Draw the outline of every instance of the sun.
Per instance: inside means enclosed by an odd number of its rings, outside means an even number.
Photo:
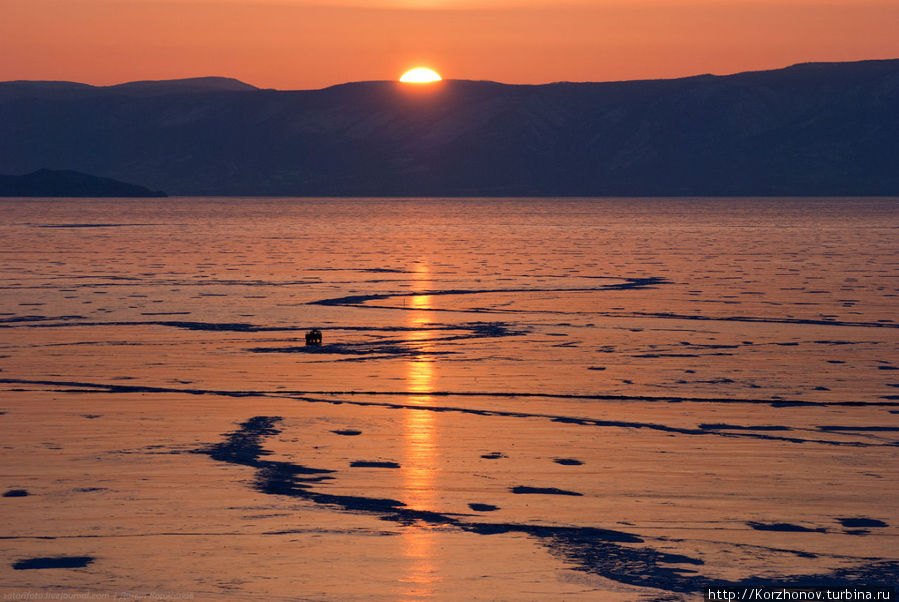
[[[429,68],[418,67],[408,71],[402,75],[399,81],[406,83],[429,83],[441,81],[442,77],[437,73]]]

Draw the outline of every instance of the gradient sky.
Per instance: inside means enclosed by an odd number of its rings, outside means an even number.
[[[210,75],[231,76],[261,87],[305,90],[349,81],[395,79],[410,66],[429,65],[447,78],[493,80],[511,83],[637,79],[776,68],[799,62],[899,58],[899,0],[549,0],[162,0],[0,0],[0,80],[69,80],[101,85],[148,79],[166,79]]]

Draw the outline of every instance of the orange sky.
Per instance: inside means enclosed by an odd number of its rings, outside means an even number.
[[[899,0],[539,0],[225,0],[0,0],[0,81],[18,79],[70,80],[96,84],[213,75],[231,76],[261,87],[307,89],[351,81],[397,78],[405,68],[424,63],[448,78],[487,79],[511,83],[542,83],[561,80],[590,81],[668,77],[782,67],[796,62],[899,58]]]

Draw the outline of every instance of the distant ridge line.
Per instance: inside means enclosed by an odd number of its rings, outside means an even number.
[[[519,85],[449,79],[434,85],[412,87],[392,81],[346,83],[318,90],[292,91],[262,90],[229,78],[200,78],[99,87],[60,83],[0,83],[0,173],[26,173],[46,166],[100,174],[184,196],[411,197],[679,197],[898,196],[899,187],[899,58],[841,63],[802,63],[783,69],[718,76],[703,75],[676,79]]]
[[[253,90],[271,92],[315,92],[355,84],[374,84],[397,83],[396,80],[359,80],[336,83],[317,88],[262,88],[233,77],[225,76],[197,76],[184,78],[137,80],[122,82],[114,84],[91,84],[67,80],[16,80],[0,81],[0,85],[9,84],[63,85],[99,89],[124,89],[130,87],[150,87],[160,85],[179,85],[210,89]],[[853,61],[809,61],[794,63],[787,66],[762,69],[754,69],[725,73],[705,73],[671,77],[600,80],[558,80],[536,83],[516,83],[482,79],[448,78],[443,81],[498,84],[504,86],[537,87],[561,84],[610,84],[675,81],[706,78],[723,78],[753,74],[762,74],[807,68],[889,63],[899,61],[899,57],[878,59],[864,59]]]

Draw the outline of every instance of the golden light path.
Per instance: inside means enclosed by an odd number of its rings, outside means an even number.
[[[437,431],[433,411],[411,409],[404,412],[403,425],[405,457],[403,463],[403,499],[411,509],[433,510],[436,501],[435,486]],[[433,594],[433,587],[439,580],[438,569],[434,562],[434,536],[429,525],[418,524],[410,527],[403,533],[404,554],[410,562],[407,573],[402,580],[408,588],[407,594],[414,596],[429,596]],[[409,398],[412,404],[429,405],[433,397],[429,395],[434,389],[434,365],[428,357],[415,356],[407,362],[406,371],[407,391],[418,394]],[[429,308],[431,303],[431,295],[415,295],[410,298],[409,326],[421,328],[430,322]],[[428,266],[419,262],[414,271],[414,290],[423,291],[429,288],[430,276]],[[429,337],[428,331],[411,331],[410,341],[423,341]]]
[[[428,68],[420,67],[409,70],[400,77],[400,82],[409,83],[429,83],[441,81],[442,77],[434,71]]]

